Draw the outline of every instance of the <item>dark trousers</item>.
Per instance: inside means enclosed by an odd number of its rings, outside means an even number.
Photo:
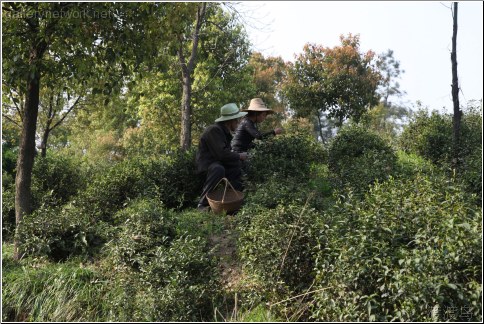
[[[205,178],[202,195],[199,201],[199,205],[208,206],[208,201],[206,197],[207,193],[211,191],[217,184],[224,177],[228,179],[234,188],[239,191],[243,191],[243,186],[241,178],[241,169],[240,162],[238,166],[228,167],[224,166],[218,162],[214,162],[209,166],[207,171],[202,173]]]

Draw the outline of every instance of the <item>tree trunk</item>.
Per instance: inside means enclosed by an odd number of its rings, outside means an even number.
[[[200,29],[204,19],[206,10],[206,2],[200,4],[197,10],[197,14],[194,31],[192,37],[192,50],[188,62],[186,62],[183,52],[183,44],[181,39],[180,42],[180,48],[178,54],[182,70],[183,89],[182,100],[182,114],[181,135],[180,139],[181,149],[185,151],[189,149],[191,145],[191,96],[192,84],[191,75],[194,70],[198,47]]]
[[[183,76],[183,83],[182,106],[182,116],[181,139],[181,148],[185,151],[189,149],[191,145],[191,102],[190,104],[191,98],[191,93],[192,87],[190,74]]]
[[[16,226],[16,233],[24,215],[30,214],[31,210],[31,184],[32,172],[35,154],[35,138],[39,101],[40,79],[40,73],[36,70],[33,76],[28,82],[26,102],[22,128],[22,132],[17,163],[16,185],[15,204]],[[14,259],[17,260],[20,258],[18,237],[15,237],[14,244]]]
[[[47,125],[46,129],[45,129],[42,137],[41,146],[41,157],[44,158],[46,157],[47,144],[49,135],[50,133],[49,125]]]
[[[453,168],[456,169],[459,163],[460,137],[461,129],[460,131],[461,117],[462,113],[460,109],[459,100],[459,90],[457,70],[456,46],[457,34],[457,25],[458,3],[454,1],[453,22],[452,51],[451,55],[452,69],[452,95],[454,112],[453,119],[453,158],[452,160]]]
[[[47,43],[42,39],[40,40],[34,40],[30,52],[29,63],[30,71],[27,81],[27,92],[22,126],[22,130],[17,161],[17,172],[15,182],[16,189],[15,198],[16,234],[24,216],[31,213],[31,188],[32,172],[35,154],[35,139],[39,106],[40,84],[41,75],[39,62],[42,58],[44,53],[47,48]],[[18,237],[19,236],[15,235],[14,242],[14,259],[19,261],[20,257]]]

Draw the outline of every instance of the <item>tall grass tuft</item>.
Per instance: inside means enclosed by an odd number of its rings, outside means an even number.
[[[109,300],[107,296],[110,291],[107,284],[97,272],[76,263],[71,262],[62,264],[49,264],[41,268],[26,267],[19,265],[15,267],[9,266],[3,274],[2,293],[2,306],[3,312],[2,321],[36,321],[40,322],[49,321],[104,321],[108,315],[110,306],[105,303]]]

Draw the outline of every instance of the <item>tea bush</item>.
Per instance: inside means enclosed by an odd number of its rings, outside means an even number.
[[[201,192],[201,179],[197,176],[194,161],[194,150],[186,153],[181,152],[168,156],[164,156],[158,159],[148,159],[134,158],[120,162],[96,176],[79,198],[80,204],[90,206],[90,213],[107,222],[111,222],[113,215],[130,201],[139,197],[154,198],[159,199],[167,208],[183,208],[191,204],[195,205],[195,200]]]
[[[154,187],[156,196],[169,208],[174,208],[179,209],[191,206],[196,206],[196,202],[202,191],[202,187],[203,183],[201,178],[197,174],[197,168],[195,164],[195,156],[196,150],[193,149],[187,152],[180,151],[165,157],[161,162],[153,160],[148,161],[143,165],[145,177],[149,179],[149,183]]]
[[[115,214],[114,218],[119,230],[116,240],[112,242],[112,250],[111,254],[115,255],[118,263],[136,269],[147,262],[146,260],[152,257],[154,253],[154,249],[162,245],[167,246],[176,236],[175,222],[173,213],[163,207],[159,201],[152,199],[139,199],[132,202],[124,209]]]
[[[85,187],[85,178],[80,164],[73,159],[58,153],[53,152],[45,157],[36,156],[32,173],[32,186],[33,206],[34,210],[42,205],[59,206],[67,202],[73,196]]]
[[[453,154],[452,150],[453,144],[453,132],[452,115],[433,112],[429,115],[426,111],[420,111],[414,117],[410,124],[406,126],[400,138],[400,147],[407,152],[417,154],[429,160],[436,165],[446,169],[451,169]],[[482,111],[473,108],[469,108],[464,110],[463,116],[461,122],[461,141],[459,147],[459,161],[457,173],[458,177],[466,186],[468,192],[473,193],[480,197],[482,196]],[[483,199],[479,198],[478,203]]]
[[[333,209],[325,214],[325,220],[330,223],[325,237],[328,241],[327,247],[319,251],[316,263],[317,277],[314,289],[321,289],[314,297],[312,319],[322,321],[482,321],[481,283],[482,239],[482,211],[474,205],[456,183],[440,177],[419,176],[411,180],[390,180],[382,184],[376,184],[366,196],[364,201],[355,200],[352,196],[339,200]],[[450,318],[448,312],[452,309],[457,310]]]
[[[4,187],[2,186],[2,241],[10,241],[13,237],[15,229],[15,222],[16,224],[15,215],[15,186]]]
[[[246,191],[246,197],[243,203],[247,206],[249,205],[258,206],[270,209],[276,208],[279,205],[299,204],[304,205],[308,200],[310,206],[319,209],[323,209],[323,193],[309,185],[308,182],[302,182],[300,178],[295,178],[291,177],[285,178],[275,177],[271,177],[263,183],[250,183]]]
[[[133,202],[126,208],[115,215],[116,222],[121,224],[116,239],[106,245],[106,252],[111,258],[117,276],[124,277],[123,285],[126,296],[113,301],[113,306],[117,311],[116,320],[129,321],[194,321],[207,320],[212,314],[213,300],[217,298],[217,273],[215,263],[210,256],[207,242],[204,238],[178,234],[176,227],[176,222],[173,212],[166,209],[159,201],[151,199],[140,199]]]
[[[85,184],[85,176],[80,164],[73,159],[60,154],[53,153],[43,158],[39,156],[36,157],[32,173],[32,207],[34,211],[37,208],[50,206],[54,207],[62,205],[84,188]],[[7,166],[8,172],[3,172],[2,189],[2,234],[5,239],[10,240],[13,236],[15,225],[15,169],[12,165],[13,161],[10,161]],[[11,159],[7,157],[6,160]]]
[[[248,179],[251,181],[261,183],[272,177],[284,178],[289,177],[304,179],[308,179],[311,169],[311,164],[324,162],[325,158],[325,154],[322,146],[314,138],[303,135],[295,135],[290,134],[275,137],[269,140],[257,142],[255,147],[250,152],[250,157],[248,163]]]
[[[259,278],[269,287],[282,287],[283,290],[287,288],[296,291],[300,291],[308,287],[313,278],[314,250],[318,243],[317,238],[322,237],[324,231],[318,220],[318,214],[313,210],[302,204],[298,205],[284,204],[272,209],[267,209],[254,205],[243,209],[238,217],[240,218],[238,246],[239,255],[245,270]]]
[[[443,115],[433,111],[430,115],[425,111],[418,111],[413,117],[411,122],[405,127],[403,132],[400,137],[400,147],[407,152],[415,153],[429,160],[435,164],[445,161],[450,161],[452,149],[452,116],[447,114]]]
[[[378,136],[363,128],[358,126],[351,126],[342,129],[334,139],[330,142],[328,150],[328,166],[334,178],[335,187],[340,188],[348,187],[357,193],[363,193],[368,190],[368,186],[375,182],[376,180],[381,181],[386,179],[396,170],[396,155],[393,149]]]
[[[18,234],[20,245],[19,249],[24,254],[32,256],[46,256],[53,260],[64,260],[75,255],[92,256],[98,253],[100,248],[113,234],[113,230],[111,226],[101,221],[97,221],[89,217],[85,210],[72,204],[67,204],[61,207],[42,207],[25,217],[19,227]]]

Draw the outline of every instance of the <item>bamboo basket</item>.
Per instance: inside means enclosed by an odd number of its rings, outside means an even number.
[[[225,188],[222,190],[221,188],[210,191],[206,196],[212,211],[217,214],[225,212],[228,213],[236,211],[240,208],[243,202],[244,196],[242,192],[235,190],[228,180],[227,178],[222,178],[219,182],[214,188],[216,188],[223,181],[225,181]]]

